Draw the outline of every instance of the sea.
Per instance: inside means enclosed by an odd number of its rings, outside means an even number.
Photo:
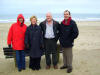
[[[85,13],[86,14],[80,13],[72,13],[71,16],[73,20],[78,21],[100,21],[100,14],[91,14],[87,13],[89,14]],[[16,22],[18,14],[0,14],[0,23],[5,23]],[[40,22],[46,19],[46,15],[43,13],[35,13],[31,14],[23,14],[25,18],[25,22],[30,22],[30,17],[34,15],[35,16],[37,17],[39,22]],[[58,21],[62,21],[64,18],[62,17],[64,17],[62,13],[52,13],[53,19]]]

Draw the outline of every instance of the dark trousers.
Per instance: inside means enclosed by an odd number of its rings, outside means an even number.
[[[58,62],[57,57],[57,44],[55,39],[45,39],[44,41],[45,45],[44,43],[45,49],[45,55],[46,59],[46,63],[49,67],[51,64],[51,56],[50,56],[52,53],[52,62],[54,66],[57,65]]]
[[[18,69],[18,70],[25,69],[25,54],[24,50],[16,50],[16,61]]]
[[[35,58],[30,57],[29,68],[34,69],[35,71],[35,69],[39,70],[41,68],[40,65],[41,57]]]

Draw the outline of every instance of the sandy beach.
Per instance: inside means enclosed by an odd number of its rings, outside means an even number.
[[[79,30],[79,35],[77,39],[76,39],[74,44],[76,45],[73,48],[73,56],[74,54],[73,63],[73,72],[71,73],[69,74],[71,75],[100,75],[100,21],[77,21],[77,23]],[[9,27],[10,27],[12,23],[0,23],[0,75],[70,75],[67,73],[66,74],[66,69],[64,70],[56,69],[58,70],[53,69],[53,68],[52,66],[50,70],[46,70],[45,67],[45,58],[43,55],[42,59],[41,64],[41,70],[37,71],[33,71],[28,68],[28,66],[29,60],[27,56],[26,58],[26,70],[21,71],[23,72],[18,72],[16,67],[15,69],[14,61],[13,58],[9,59],[5,59],[5,56],[4,56],[2,48],[5,47],[7,47],[7,38]],[[61,55],[60,53],[60,57],[59,61],[60,60],[58,65],[59,67],[63,65],[62,53]],[[25,23],[28,25],[29,25],[29,23]]]

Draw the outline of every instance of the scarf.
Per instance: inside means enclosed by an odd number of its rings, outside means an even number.
[[[65,25],[70,25],[71,17],[69,17],[67,21],[67,23],[65,23],[65,19],[61,22]]]

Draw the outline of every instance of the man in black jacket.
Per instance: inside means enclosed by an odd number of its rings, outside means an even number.
[[[73,60],[72,48],[74,43],[74,39],[76,39],[79,33],[77,26],[75,22],[75,20],[74,22],[71,18],[70,11],[66,10],[65,12],[64,10],[64,19],[61,23],[60,28],[60,43],[62,47],[63,53],[63,59],[64,65],[59,69],[63,69],[68,68],[67,70],[67,74],[68,73],[72,72],[72,58]]]
[[[51,13],[47,13],[46,16],[46,20],[40,23],[41,28],[43,32],[44,42],[45,53],[46,61],[46,66],[47,64],[46,69],[50,69],[51,63],[51,59],[50,55],[52,54],[52,60],[54,68],[55,69],[57,69],[58,68],[57,63],[58,63],[57,58],[57,41],[59,37],[59,23],[56,21],[52,19],[52,17]]]

